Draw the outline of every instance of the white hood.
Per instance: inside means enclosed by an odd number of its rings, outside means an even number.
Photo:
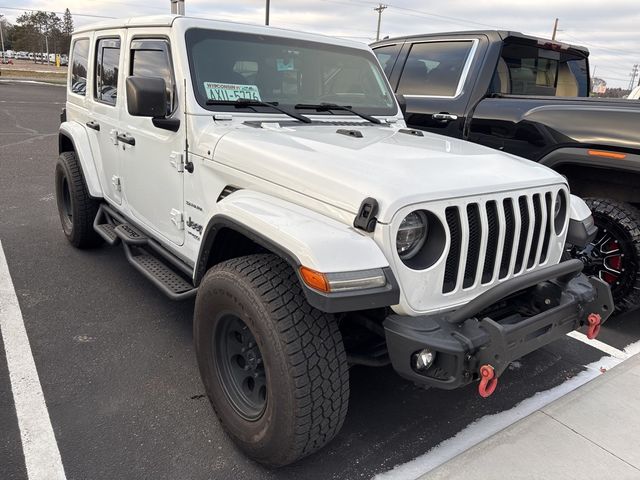
[[[213,156],[216,161],[356,214],[361,203],[367,197],[374,197],[379,203],[378,221],[388,223],[399,208],[415,203],[555,184],[566,184],[563,177],[539,164],[467,142],[425,132],[423,137],[402,133],[396,127],[376,126],[299,125],[282,127],[263,123],[263,127],[241,126],[224,135],[217,144]],[[358,138],[337,133],[338,129],[359,130],[363,136]]]

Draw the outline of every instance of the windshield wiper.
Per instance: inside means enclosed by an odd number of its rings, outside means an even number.
[[[296,109],[314,109],[319,112],[335,110],[347,111],[368,121],[375,124],[381,124],[382,122],[378,119],[372,116],[353,110],[351,106],[341,105],[330,103],[322,103],[318,104],[298,104],[293,107]]]
[[[258,106],[268,107],[287,115],[304,123],[312,123],[311,119],[303,115],[293,112],[287,110],[278,106],[278,102],[265,102],[257,100],[239,98],[235,101],[227,100],[213,100],[211,99],[206,101],[206,105],[231,105],[237,108],[253,107]]]

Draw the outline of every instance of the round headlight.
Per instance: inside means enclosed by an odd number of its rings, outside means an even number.
[[[556,197],[554,205],[554,225],[556,234],[559,235],[564,227],[567,214],[567,197],[564,191],[559,191]]]
[[[420,250],[424,244],[427,237],[428,225],[427,215],[422,211],[414,211],[406,216],[402,221],[398,230],[396,240],[397,251],[401,259],[406,260],[413,258]]]

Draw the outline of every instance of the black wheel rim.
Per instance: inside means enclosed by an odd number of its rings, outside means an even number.
[[[261,417],[265,409],[267,401],[267,387],[265,370],[262,355],[252,332],[242,320],[233,314],[225,314],[221,318],[214,333],[214,353],[219,377],[228,400],[236,412],[246,420],[255,421]]]
[[[65,230],[70,231],[72,227],[73,223],[73,208],[70,189],[68,184],[67,177],[63,175],[60,180],[60,201],[59,206],[60,210],[60,214]]]
[[[622,299],[633,287],[638,267],[634,252],[628,236],[624,230],[614,222],[605,218],[595,217],[596,224],[599,229],[595,239],[585,248],[572,247],[570,251],[572,257],[582,260],[585,265],[584,272],[589,275],[597,277],[609,284],[615,301]]]

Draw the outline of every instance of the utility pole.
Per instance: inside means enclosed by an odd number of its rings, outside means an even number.
[[[388,7],[387,5],[379,4],[379,6],[375,8],[374,7],[374,11],[378,12],[378,19],[377,26],[376,41],[378,41],[380,36],[381,20],[382,12]]]
[[[171,13],[177,15],[185,15],[185,5],[184,0],[170,0],[171,2]]]
[[[556,36],[558,29],[558,24],[559,20],[560,19],[556,18],[554,24],[552,36],[552,40],[554,41],[556,40]]]
[[[270,22],[270,0],[266,0],[265,17],[265,25],[267,25],[268,26]]]
[[[634,66],[633,64],[631,75],[630,73],[631,79],[628,90],[632,90],[634,88],[636,76],[640,73],[640,64],[635,64]]]

